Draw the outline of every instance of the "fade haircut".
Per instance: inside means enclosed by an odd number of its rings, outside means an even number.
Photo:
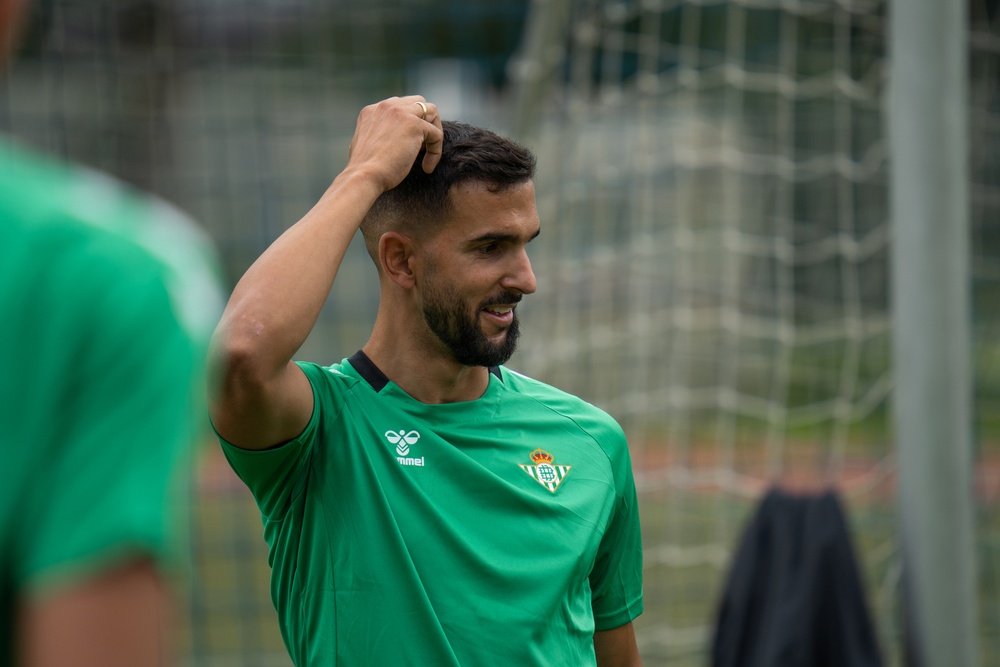
[[[483,183],[493,194],[532,180],[536,163],[534,155],[526,148],[489,130],[454,121],[443,121],[444,138],[441,160],[431,174],[424,173],[421,164],[425,153],[421,150],[409,173],[400,184],[379,197],[364,218],[361,228],[368,252],[378,268],[378,241],[386,231],[395,231],[417,237],[435,231],[453,210],[449,193],[455,185],[468,182]]]

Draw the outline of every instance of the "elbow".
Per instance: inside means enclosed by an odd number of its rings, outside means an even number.
[[[215,342],[213,352],[213,381],[210,387],[209,414],[215,430],[232,442],[240,441],[241,428],[248,415],[260,414],[264,408],[269,387],[267,366],[258,350],[252,345],[237,338],[227,337]]]
[[[269,357],[259,331],[240,331],[223,323],[216,332],[212,344],[212,364],[214,383],[214,393],[216,400],[229,403],[240,401],[241,397],[255,394],[268,384],[268,379],[274,376],[277,370]]]

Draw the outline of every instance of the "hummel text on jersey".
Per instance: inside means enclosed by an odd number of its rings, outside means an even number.
[[[423,467],[425,463],[424,457],[397,457],[398,464],[405,466],[412,466]]]

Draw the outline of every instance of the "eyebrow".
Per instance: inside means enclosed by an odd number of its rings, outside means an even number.
[[[469,240],[466,245],[472,246],[484,243],[492,242],[507,243],[516,243],[520,241],[521,237],[515,234],[501,233],[487,233]],[[540,235],[540,227],[527,239],[527,243],[533,240]]]

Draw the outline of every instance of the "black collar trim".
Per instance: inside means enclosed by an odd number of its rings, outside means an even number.
[[[352,355],[348,360],[361,376],[364,379],[369,383],[376,392],[380,392],[389,382],[388,378],[383,373],[361,349]]]
[[[361,349],[348,359],[349,363],[354,367],[364,380],[368,382],[377,393],[379,392],[388,384],[389,380],[385,375]],[[503,380],[499,366],[491,366],[488,371],[502,382]]]

